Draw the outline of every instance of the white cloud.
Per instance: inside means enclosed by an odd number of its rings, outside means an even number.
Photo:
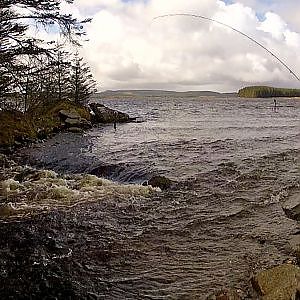
[[[300,34],[299,34],[295,32],[289,31],[291,30],[287,30],[284,32],[285,40],[286,38],[286,43],[289,47],[293,47],[297,48],[298,51],[300,47]]]
[[[265,32],[269,33],[273,36],[272,37],[277,39],[280,40],[284,39],[284,34],[287,29],[287,24],[282,20],[280,16],[274,13],[268,12],[267,12],[265,16],[266,18],[261,24],[258,28]]]
[[[183,90],[198,89],[210,89],[222,91],[231,91],[248,84],[279,84],[283,86],[294,86],[299,83],[269,54],[244,37],[228,28],[196,18],[180,17],[171,17],[153,21],[153,17],[168,13],[189,13],[198,14],[213,18],[232,26],[255,38],[269,48],[295,70],[300,69],[300,60],[298,56],[300,41],[300,34],[290,27],[283,17],[273,12],[266,12],[264,21],[257,18],[257,2],[248,0],[249,7],[239,1],[230,5],[225,5],[223,1],[213,0],[136,0],[125,3],[120,0],[78,0],[76,13],[84,17],[88,11],[93,13],[93,21],[86,28],[90,41],[83,46],[82,53],[89,62],[101,89],[142,88],[157,88]]]

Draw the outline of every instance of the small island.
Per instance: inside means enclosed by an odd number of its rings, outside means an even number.
[[[277,88],[273,87],[263,86],[250,86],[240,89],[238,92],[238,96],[242,98],[261,98],[280,97],[300,97],[300,89]]]

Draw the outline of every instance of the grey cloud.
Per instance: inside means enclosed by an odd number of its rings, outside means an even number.
[[[186,18],[174,18],[164,19],[158,22],[151,21],[155,15],[165,13],[157,0],[138,5],[134,2],[119,6],[121,0],[114,0],[116,7],[108,5],[94,16],[94,20],[88,29],[90,42],[83,48],[83,53],[90,62],[102,89],[141,88],[170,89],[180,90],[189,89],[202,89],[213,88],[219,91],[231,91],[247,84],[267,84],[293,86],[296,82],[285,69],[268,53],[244,37],[229,29],[207,22]],[[198,14],[204,13],[208,16],[225,17],[227,21],[234,20],[240,22],[234,25],[271,49],[295,69],[300,68],[300,60],[297,49],[289,47],[284,40],[273,39],[270,33],[257,30],[261,23],[255,16],[255,11],[242,5],[226,6],[215,0],[202,0],[201,2],[194,0],[187,6],[185,1],[176,0],[176,10],[183,12],[193,4],[195,12],[199,8]],[[242,1],[236,1],[247,3],[258,10],[265,9],[255,1]],[[208,4],[202,12],[203,3]],[[239,17],[235,18],[238,12]]]
[[[131,64],[127,66],[123,66],[119,65],[118,69],[114,69],[114,70],[108,73],[108,75],[112,80],[123,81],[130,81],[130,80],[139,78],[142,76],[142,72],[138,64],[134,63]]]

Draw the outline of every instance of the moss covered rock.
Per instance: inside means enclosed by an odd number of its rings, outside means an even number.
[[[255,276],[251,279],[252,285],[256,292],[260,295],[262,300],[286,300],[299,299],[300,293],[300,268],[294,265],[288,264],[284,264],[275,267],[261,272]]]

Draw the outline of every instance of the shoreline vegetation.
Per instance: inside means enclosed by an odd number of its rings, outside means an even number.
[[[81,37],[85,36],[84,25],[91,19],[79,20],[70,15],[60,11],[61,0],[47,1],[36,1],[24,0],[20,1],[6,0],[0,7],[0,43],[1,47],[0,56],[0,146],[16,146],[30,142],[38,138],[42,139],[52,133],[60,130],[62,126],[58,111],[65,110],[76,113],[79,117],[89,122],[90,118],[88,110],[84,107],[91,94],[96,91],[96,84],[89,67],[79,55]],[[58,34],[52,38],[57,42],[37,37],[39,33],[46,33],[52,31]],[[36,29],[35,31],[29,30],[33,25]]]
[[[64,110],[77,115],[89,122],[91,121],[91,114],[87,108],[79,104],[67,100],[51,105],[42,106],[36,109],[32,112],[23,112],[15,110],[6,110],[0,111],[0,129],[1,133],[0,140],[0,150],[5,151],[9,150],[14,147],[22,146],[28,144],[33,143],[38,140],[42,140],[66,128],[66,124],[63,123],[59,112]]]
[[[67,131],[75,133],[83,133],[84,130],[92,128],[95,125],[102,124],[116,123],[139,122],[137,117],[131,117],[127,114],[116,110],[111,109],[102,104],[92,103],[86,106],[70,101],[65,100],[60,102],[35,109],[34,112],[25,112],[6,110],[0,112],[0,130],[2,133],[0,137],[0,153],[13,153],[16,148],[29,145],[48,138],[61,131]]]
[[[300,97],[300,89],[277,88],[274,87],[262,86],[251,86],[240,89],[238,92],[238,97],[243,98],[261,98],[282,97],[286,97],[290,98],[295,97]]]

